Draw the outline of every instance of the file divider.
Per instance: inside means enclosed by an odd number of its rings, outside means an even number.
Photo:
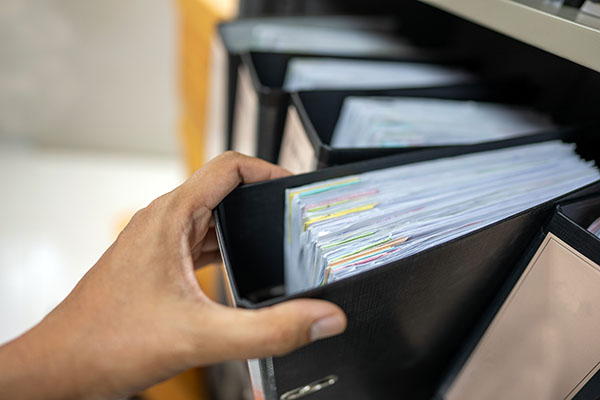
[[[492,346],[499,337],[503,344],[502,356],[518,347],[516,340],[523,342],[529,337],[541,343],[548,334],[560,335],[562,330],[569,332],[580,332],[580,341],[587,352],[599,351],[596,333],[567,324],[560,317],[560,303],[545,302],[543,310],[537,310],[518,326],[501,326],[516,321],[505,318],[519,293],[527,290],[526,280],[538,279],[536,292],[525,293],[533,304],[535,296],[551,300],[561,296],[560,290],[568,290],[563,295],[569,296],[570,307],[566,315],[580,323],[591,317],[598,328],[597,316],[585,302],[578,303],[576,294],[568,285],[568,281],[560,276],[574,276],[579,261],[589,269],[585,281],[576,280],[575,285],[582,286],[577,292],[582,292],[585,284],[591,280],[600,288],[600,239],[586,229],[600,214],[600,193],[597,187],[579,193],[576,199],[560,201],[533,239],[528,248],[462,346],[441,384],[435,397],[439,400],[443,399],[466,398],[473,395],[473,387],[480,389],[496,384],[506,388],[506,376],[500,369],[507,360],[500,361]],[[539,390],[543,390],[543,397],[582,400],[596,400],[600,389],[600,358],[594,360],[583,373],[578,375],[570,382],[561,382],[568,390],[559,391],[560,384],[553,380],[564,381],[565,371],[556,376],[540,376],[548,365],[569,370],[579,367],[568,355],[573,350],[566,347],[573,344],[563,338],[560,349],[549,345],[545,350],[560,358],[551,363],[544,363],[533,350],[528,357],[529,349],[517,350],[511,357],[520,358],[519,363],[526,366],[518,374],[536,373],[541,381],[532,380],[518,389],[531,391],[511,394],[520,398],[534,398],[540,395]],[[542,265],[535,276],[530,265],[543,257],[546,251],[557,265]],[[567,260],[548,245],[549,241],[558,242],[572,260]],[[494,374],[486,374],[483,379],[473,375],[473,371],[482,369],[494,367]],[[506,393],[490,397],[479,393],[487,399],[506,398]],[[600,304],[600,289],[597,295],[590,303]],[[479,352],[485,355],[485,365],[480,364]],[[552,279],[560,281],[559,289],[551,284]],[[519,376],[512,376],[513,387]],[[534,387],[542,382],[542,389]],[[511,332],[510,337],[506,334],[507,330]]]
[[[578,200],[567,202],[558,206],[554,220],[549,225],[548,230],[556,233],[585,257],[600,265],[600,239],[589,232],[587,228],[594,220],[600,216],[600,196],[596,195],[591,195]],[[572,400],[597,400],[600,389],[600,371],[596,369],[596,372],[587,377],[585,384],[574,396]],[[561,235],[564,228],[565,236]]]
[[[508,81],[483,81],[474,83],[435,87],[402,89],[374,90],[329,90],[291,93],[291,103],[289,107],[278,164],[296,173],[303,173],[317,169],[390,155],[434,148],[442,146],[347,148],[335,148],[330,145],[331,139],[343,105],[344,99],[351,96],[378,97],[410,97],[497,102],[514,105],[529,105],[535,103],[537,96],[536,88],[524,81],[512,80]],[[446,147],[461,147],[461,145],[455,145]]]
[[[290,93],[282,88],[288,63],[293,57],[319,57],[368,60],[417,62],[425,62],[448,65],[455,65],[459,63],[464,66],[470,67],[469,62],[441,52],[437,55],[427,52],[415,51],[388,57],[368,57],[362,56],[310,54],[290,54],[266,52],[251,52],[242,54],[237,77],[237,88],[234,112],[232,134],[232,149],[273,162],[277,163],[289,101]]]
[[[316,181],[398,165],[560,138],[570,142],[580,140],[582,132],[558,131],[550,134],[522,137],[505,141],[452,148],[441,148],[418,151],[333,167],[309,173],[241,187],[233,191],[215,210],[216,226],[232,301],[237,307],[260,308],[293,298],[303,297],[325,299],[340,305],[348,315],[349,324],[345,333],[340,336],[313,343],[287,355],[253,361],[254,371],[260,375],[259,389],[267,399],[278,399],[285,392],[332,375],[340,378],[332,385],[310,396],[314,399],[345,398],[397,398],[428,399],[432,397],[459,349],[506,278],[512,271],[559,199],[545,203],[464,236],[414,255],[346,279],[290,296],[283,294],[283,221],[285,189]],[[569,199],[600,190],[600,183],[595,183],[560,198]]]

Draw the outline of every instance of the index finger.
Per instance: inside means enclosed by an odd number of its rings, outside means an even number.
[[[241,184],[258,182],[282,177],[290,175],[289,171],[263,160],[228,151],[211,160],[199,170],[180,187],[185,196],[189,198],[195,208],[205,207],[209,210],[213,209],[234,189]]]

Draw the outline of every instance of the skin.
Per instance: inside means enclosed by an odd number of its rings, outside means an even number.
[[[132,394],[189,368],[235,359],[243,359],[285,354],[312,341],[341,333],[346,327],[346,316],[338,306],[325,301],[308,299],[295,300],[259,310],[234,309],[213,302],[202,292],[193,270],[220,258],[211,212],[227,194],[240,184],[262,181],[289,175],[286,171],[266,162],[228,151],[208,163],[183,184],[136,213],[117,239],[80,281],[66,299],[30,331],[0,348],[0,392],[5,399],[116,399]]]

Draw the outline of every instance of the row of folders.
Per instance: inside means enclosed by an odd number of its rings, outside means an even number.
[[[215,46],[213,76],[224,81],[213,84],[215,91],[221,90],[209,111],[207,159],[228,148],[275,162],[296,173],[379,156],[431,147],[471,144],[539,133],[558,128],[553,116],[540,106],[533,86],[515,77],[487,76],[471,66],[472,60],[456,52],[422,49],[399,39],[392,29],[376,19],[330,18],[294,19],[290,22],[241,21],[221,25],[219,39]]]
[[[403,38],[388,20],[352,17],[242,20],[221,24],[213,58],[222,63],[214,67],[224,82],[215,86],[223,91],[209,117],[221,119],[209,126],[209,156],[229,148],[276,163],[298,175],[238,188],[220,204],[214,213],[232,301],[240,307],[259,308],[300,296],[333,300],[349,314],[350,325],[344,335],[288,355],[257,361],[258,390],[267,398],[286,398],[289,389],[310,386],[310,380],[332,376],[331,398],[344,398],[359,393],[378,398],[429,398],[435,394],[448,399],[491,398],[591,398],[579,394],[600,387],[600,349],[598,343],[600,312],[600,239],[600,190],[597,164],[600,133],[593,121],[570,121],[548,103],[534,82],[519,76],[489,74],[466,55],[456,51],[424,49]],[[535,363],[558,346],[562,349],[555,359]],[[383,387],[360,385],[367,377]],[[547,334],[549,338],[535,341],[539,334]],[[395,376],[387,379],[392,364]]]

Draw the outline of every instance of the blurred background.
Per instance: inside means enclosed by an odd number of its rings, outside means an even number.
[[[58,303],[112,241],[134,211],[185,179],[185,168],[177,131],[179,104],[177,86],[177,28],[176,5],[172,0],[82,2],[71,0],[7,0],[0,3],[0,175],[3,183],[0,234],[0,285],[1,305],[0,341],[5,342],[29,328]]]
[[[30,328],[61,301],[110,244],[135,211],[183,181],[191,168],[182,155],[185,147],[180,134],[181,105],[179,89],[180,41],[180,5],[174,0],[108,0],[85,2],[74,0],[3,0],[0,4],[0,179],[3,185],[0,214],[0,343],[4,343]],[[150,399],[202,399],[203,392],[196,378],[182,385],[178,379],[174,385],[169,383],[140,395]]]
[[[177,88],[177,29],[176,4],[171,0],[82,2],[71,0],[7,0],[0,3],[0,176],[4,186],[0,214],[0,318],[0,343],[9,340],[35,324],[63,298],[112,241],[133,212],[183,180],[185,172],[177,130],[179,104]]]

